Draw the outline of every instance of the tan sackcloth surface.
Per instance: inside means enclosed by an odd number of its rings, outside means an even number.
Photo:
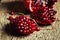
[[[40,31],[37,32],[35,31],[34,33],[28,36],[16,37],[16,36],[11,36],[6,34],[3,29],[5,27],[5,25],[9,23],[8,19],[7,19],[10,16],[5,7],[2,6],[0,6],[0,40],[60,40],[60,0],[58,0],[58,2],[54,5],[54,9],[57,10],[56,19],[55,22],[51,26],[48,26],[48,28],[47,28],[47,26],[42,28]],[[49,29],[47,30],[47,29]],[[5,1],[5,0],[4,0]],[[53,27],[53,28],[52,28]]]

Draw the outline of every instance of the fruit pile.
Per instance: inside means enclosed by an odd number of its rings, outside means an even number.
[[[56,0],[24,0],[25,7],[30,11],[33,13],[31,13],[33,20],[34,18],[37,23],[37,24],[41,25],[39,24],[45,25],[49,25],[53,23],[55,19],[55,16],[56,12],[53,8],[53,5],[56,4],[54,3],[58,1]]]
[[[57,2],[57,0],[23,0],[24,3],[25,4],[26,9],[28,9],[29,11],[31,11],[31,18],[27,18],[27,17],[25,17],[25,15],[16,16],[16,18],[14,18],[11,16],[9,17],[9,20],[10,20],[10,24],[14,25],[14,27],[17,32],[20,33],[21,35],[28,35],[34,32],[34,31],[36,31],[36,30],[39,31],[40,29],[39,27],[37,27],[36,23],[40,25],[41,24],[41,25],[51,25],[55,21],[55,14],[58,13],[53,9],[53,6],[55,4],[55,2]],[[12,15],[14,14],[14,12],[11,12]],[[33,20],[33,19],[35,19]],[[34,21],[34,20],[36,20]],[[32,19],[31,18],[32,18]]]

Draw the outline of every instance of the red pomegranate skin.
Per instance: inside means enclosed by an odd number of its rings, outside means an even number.
[[[19,16],[16,16],[18,17],[14,18],[11,16],[9,17],[10,23],[10,24],[14,25],[15,30],[22,35],[28,35],[34,32],[35,31],[39,31],[41,29],[38,27],[36,27],[36,25],[34,21],[32,19],[28,18],[23,15]]]

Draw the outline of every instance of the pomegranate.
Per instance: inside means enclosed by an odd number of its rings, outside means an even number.
[[[41,29],[37,27],[36,26],[35,22],[31,19],[28,18],[23,15],[20,16],[16,16],[18,17],[14,18],[11,16],[9,17],[10,23],[10,24],[14,25],[15,30],[22,35],[28,35],[34,32],[35,30],[38,31]]]
[[[53,8],[53,5],[56,4],[54,3],[58,1],[56,0],[24,0],[25,7],[30,11],[33,13],[31,13],[33,20],[34,18],[38,25],[39,24],[48,25],[49,23],[49,25],[53,23],[55,19],[55,16],[56,12]]]
[[[44,13],[42,13],[39,11],[32,14],[32,18],[35,19],[38,24],[46,25],[50,25],[51,24],[55,21],[55,17],[56,11],[52,9],[47,9],[47,11],[46,9]]]

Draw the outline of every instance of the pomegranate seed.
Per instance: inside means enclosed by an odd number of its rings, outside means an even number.
[[[23,31],[24,30],[20,30],[21,34]]]
[[[40,29],[41,28],[37,27],[36,31],[39,31]]]
[[[13,15],[14,13],[15,12],[11,11],[10,14]]]
[[[14,18],[11,16],[9,16],[9,20],[12,20]]]

